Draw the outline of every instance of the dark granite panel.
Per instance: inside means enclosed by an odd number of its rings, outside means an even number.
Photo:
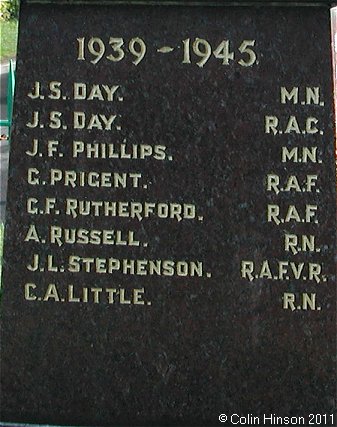
[[[211,4],[223,6],[234,5],[232,6],[248,5],[253,6],[261,4],[272,6],[277,6],[281,5],[286,6],[299,6],[306,5],[310,6],[315,5],[332,5],[334,2],[327,0],[285,0],[277,1],[255,0],[256,1],[238,0],[234,1],[228,0],[212,0],[208,1],[204,0],[181,0],[183,1],[175,0],[20,0],[24,3],[42,3],[65,4],[73,5],[74,4],[96,3],[105,4],[146,4],[157,5],[165,4],[186,5],[198,5],[202,4],[207,5]]]

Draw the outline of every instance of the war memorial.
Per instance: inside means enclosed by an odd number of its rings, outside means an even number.
[[[21,6],[6,219],[1,309],[1,422],[86,426],[182,426],[249,425],[336,425],[336,236],[335,151],[330,14],[331,1],[284,2],[60,1],[25,0]]]

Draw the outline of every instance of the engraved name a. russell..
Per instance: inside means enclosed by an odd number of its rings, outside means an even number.
[[[129,246],[140,246],[140,241],[135,238],[135,232],[128,230],[101,229],[69,228],[65,228],[57,226],[49,226],[47,234],[48,240],[51,244],[55,244],[59,246],[66,244],[78,244],[87,245],[85,244],[102,245]],[[41,238],[37,228],[34,224],[31,224],[24,239],[25,242],[33,241],[34,242],[43,243],[47,241]]]

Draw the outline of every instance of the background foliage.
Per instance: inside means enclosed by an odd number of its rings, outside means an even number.
[[[0,0],[0,19],[5,21],[9,21],[13,19],[18,19],[19,13],[19,6],[20,0]]]
[[[18,27],[18,20],[12,19],[14,20],[6,21],[0,19],[0,62],[7,60],[16,56],[17,45]]]

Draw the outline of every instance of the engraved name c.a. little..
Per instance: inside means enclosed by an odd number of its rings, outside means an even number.
[[[58,284],[52,283],[40,285],[33,283],[26,283],[24,286],[24,300],[31,302],[45,302],[74,303],[114,304],[129,305],[151,305],[151,301],[145,300],[145,288],[139,288],[103,287],[96,286],[86,287],[80,287],[72,285]]]

